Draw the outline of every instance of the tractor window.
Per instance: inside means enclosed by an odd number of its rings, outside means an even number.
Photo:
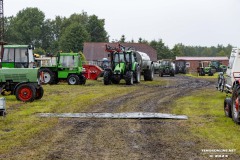
[[[15,62],[28,62],[27,58],[28,59],[26,52],[27,52],[27,49],[15,49]]]
[[[170,65],[170,62],[168,61],[164,61],[163,60],[162,65]]]
[[[2,62],[14,62],[14,49],[10,49],[6,48],[7,49],[4,49],[3,59]]]
[[[115,54],[114,61],[115,63],[124,62],[124,55],[122,54]],[[119,60],[119,58],[120,58],[120,59]]]
[[[60,56],[60,59],[59,64],[63,67],[67,68],[72,67],[74,67],[74,59],[78,59],[73,57],[75,56]]]
[[[126,61],[129,62],[130,58],[129,59],[129,54],[124,55],[126,56]]]

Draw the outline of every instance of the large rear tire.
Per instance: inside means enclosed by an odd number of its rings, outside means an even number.
[[[232,118],[232,109],[231,111],[232,107],[232,99],[228,97],[228,99],[227,97],[224,101],[224,108],[225,116],[228,117]]]
[[[86,84],[86,77],[84,75],[80,75],[79,77],[80,81],[80,85],[82,85]]]
[[[145,70],[144,73],[144,80],[147,81],[152,81],[154,76],[154,73],[153,68],[151,65],[150,69]]]
[[[239,107],[240,102],[239,104],[240,96],[238,94],[240,88],[236,87],[234,87],[232,95],[232,107],[231,112],[232,110],[232,118],[235,123],[240,124],[240,120],[239,113],[240,105]]]
[[[40,69],[40,72],[43,72],[43,75],[44,79],[43,84],[52,84],[56,83],[55,77],[55,73],[48,68],[44,68]]]
[[[31,102],[35,100],[36,95],[36,91],[35,87],[31,84],[22,84],[18,86],[16,90],[15,95],[18,101],[19,100],[25,102]]]

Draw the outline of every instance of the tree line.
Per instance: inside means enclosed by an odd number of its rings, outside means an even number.
[[[105,19],[100,19],[95,15],[89,15],[85,12],[78,14],[72,14],[69,18],[57,16],[53,20],[49,19],[45,19],[45,14],[37,8],[27,8],[18,12],[15,16],[7,17],[6,16],[4,30],[5,28],[4,41],[10,44],[30,44],[34,45],[36,49],[35,52],[38,52],[39,54],[54,53],[59,51],[68,52],[78,52],[83,50],[83,42],[108,42],[109,37],[104,27],[105,23]]]
[[[207,57],[224,56],[228,56],[229,58],[233,46],[229,44],[226,46],[220,45],[219,43],[216,47],[214,46],[209,47],[197,46],[188,46],[181,44],[183,43],[175,44],[172,49],[170,48],[166,45],[165,44],[162,39],[157,40],[153,40],[149,42],[148,41],[143,39],[140,36],[137,43],[145,43],[153,47],[157,52],[157,58],[160,59],[173,59],[177,56],[185,56],[202,57],[206,56]],[[125,39],[126,39],[125,35],[122,35],[120,39],[120,42],[126,42]],[[130,43],[134,43],[134,40],[130,40],[132,41],[127,41]]]
[[[4,30],[5,28],[4,40],[9,44],[31,44],[35,46],[35,52],[39,54],[56,53],[60,51],[65,52],[78,52],[83,51],[83,46],[84,42],[109,42],[109,36],[105,28],[105,19],[100,19],[95,15],[89,15],[83,11],[79,14],[75,13],[68,17],[64,17],[56,16],[55,19],[45,19],[45,15],[42,11],[37,8],[27,8],[20,11],[14,16],[9,17],[5,17],[5,23]],[[158,59],[172,58],[173,59],[177,56],[229,56],[232,48],[230,44],[227,46],[219,45],[210,47],[194,46],[186,46],[180,43],[173,46],[173,48],[169,48],[163,41],[162,39],[149,41],[145,40],[140,37],[136,43],[145,43],[150,45],[157,51],[157,55]],[[119,40],[113,40],[116,42],[125,42],[125,35],[122,35]],[[133,39],[129,43],[135,43]]]

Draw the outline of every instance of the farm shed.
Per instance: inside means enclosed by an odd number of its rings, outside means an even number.
[[[100,42],[88,42],[84,43],[83,53],[85,56],[87,61],[98,61],[108,57],[108,52],[105,52],[105,45],[107,44],[113,47],[118,46],[118,43],[114,43]],[[149,56],[152,61],[157,61],[157,53],[155,49],[154,49],[150,46],[146,44],[140,43],[122,43],[120,44],[126,47],[132,47],[136,50],[138,51],[145,52]]]
[[[176,60],[174,61],[179,61],[183,60],[186,61],[186,65],[189,71],[191,72],[195,72],[197,71],[197,67],[199,67],[199,62],[202,61],[220,61],[222,64],[227,66],[228,65],[228,61],[229,61],[228,57],[176,57]]]

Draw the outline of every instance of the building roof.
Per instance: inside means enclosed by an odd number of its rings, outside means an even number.
[[[85,42],[84,44],[83,53],[85,56],[87,61],[92,61],[101,60],[104,58],[108,57],[108,52],[105,51],[105,45],[107,44],[111,46],[112,47],[117,47],[118,43],[114,43],[98,42]],[[131,47],[135,48],[136,51],[140,51],[145,53],[148,54],[148,55],[152,61],[157,61],[157,53],[155,49],[154,49],[150,46],[146,44],[142,43],[122,43],[120,44],[126,47]]]
[[[199,61],[209,61],[213,60],[224,61],[224,60],[228,61],[229,60],[228,57],[177,57],[176,55],[176,62],[177,60],[181,60],[192,61],[190,60]]]

